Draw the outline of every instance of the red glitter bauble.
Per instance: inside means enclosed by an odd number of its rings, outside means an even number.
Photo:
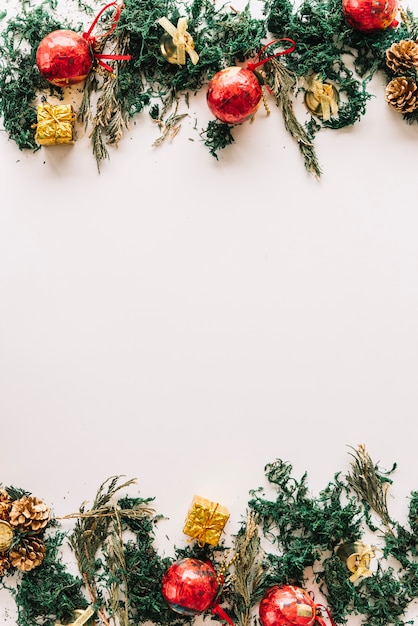
[[[36,63],[42,76],[49,82],[56,86],[63,87],[81,82],[85,79],[92,67],[93,63],[93,54],[90,45],[82,35],[70,30],[57,30],[48,34],[39,44],[36,55]]]
[[[216,573],[213,567],[209,564],[197,559],[189,558],[185,558],[172,565],[167,571],[163,577],[162,582],[162,593],[165,600],[173,610],[184,615],[196,615],[207,610],[212,603],[218,591],[218,583]]]
[[[240,67],[228,67],[215,74],[209,83],[207,93],[207,101],[209,108],[216,118],[225,123],[232,124],[239,124],[244,122],[251,118],[255,113],[259,105],[262,93],[261,87],[254,73],[248,69]]]
[[[259,613],[260,621],[262,626],[312,626],[316,619],[316,610],[315,605],[310,595],[304,589],[291,585],[284,586],[274,586],[269,589],[261,600],[259,608]]]
[[[396,18],[399,5],[399,0],[342,0],[342,7],[345,18],[349,25],[362,32],[371,32],[385,29],[392,26],[393,27],[398,25]]]

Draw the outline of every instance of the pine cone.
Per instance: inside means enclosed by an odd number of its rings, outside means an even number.
[[[45,556],[45,545],[43,541],[37,537],[32,536],[22,539],[22,540],[15,549],[11,550],[9,554],[11,565],[24,572],[30,571],[41,564]]]
[[[4,555],[0,555],[0,577],[2,577],[7,571],[10,568],[11,564],[8,557]]]
[[[37,532],[47,525],[49,518],[49,509],[43,501],[33,496],[23,496],[23,497],[13,502],[10,512],[9,521],[11,525],[22,530]]]
[[[411,40],[402,40],[399,42],[395,42],[386,52],[386,66],[395,73],[403,72],[414,67],[418,67],[418,44]]]
[[[11,508],[12,504],[12,501],[9,495],[6,490],[2,489],[0,489],[0,519],[6,521],[8,520],[9,516],[9,512]]]
[[[409,113],[415,111],[418,107],[418,87],[413,79],[406,77],[401,77],[393,79],[387,86],[385,93],[386,102],[397,111],[404,113]]]

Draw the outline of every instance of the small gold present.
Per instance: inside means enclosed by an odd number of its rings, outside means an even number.
[[[209,544],[216,546],[218,542],[225,525],[229,518],[229,513],[226,508],[217,503],[212,502],[199,496],[195,496],[188,513],[183,532],[193,538],[198,540],[199,545]]]
[[[45,102],[37,106],[37,119],[35,141],[41,145],[66,144],[73,142],[74,134],[74,124],[76,117],[73,111],[72,105],[68,104],[54,105]]]

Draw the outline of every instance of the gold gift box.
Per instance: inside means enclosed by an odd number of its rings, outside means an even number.
[[[212,502],[199,496],[195,496],[188,513],[183,531],[187,535],[198,540],[199,545],[209,544],[216,546],[218,542],[225,525],[229,518],[229,513],[226,508],[217,503]]]
[[[71,104],[52,105],[48,103],[42,103],[37,106],[37,119],[35,141],[41,145],[66,144],[73,143],[75,115]]]

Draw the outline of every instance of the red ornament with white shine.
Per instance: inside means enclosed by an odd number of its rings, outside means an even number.
[[[218,582],[216,573],[213,567],[209,564],[197,559],[189,558],[185,558],[171,565],[164,575],[162,581],[162,595],[171,608],[178,613],[191,616],[196,615],[205,611],[211,606],[216,596],[218,589]]]
[[[261,600],[259,608],[259,613],[260,621],[262,626],[312,626],[316,620],[316,607],[310,595],[302,588],[291,585],[274,586],[269,589]]]
[[[399,6],[399,0],[342,0],[342,6],[344,15],[347,23],[355,29],[366,33],[385,29],[389,27],[395,27],[399,24],[396,18]]]
[[[49,82],[55,86],[62,87],[82,82],[91,70],[93,63],[93,54],[90,46],[86,39],[80,34],[74,31],[68,30],[56,30],[48,34],[39,44],[36,55],[36,63],[42,76]]]
[[[225,123],[232,124],[240,124],[252,118],[256,112],[260,102],[262,94],[262,89],[254,73],[248,68],[238,67],[229,67],[222,70],[215,74],[209,83],[207,93],[207,103],[209,108],[216,118]]]

